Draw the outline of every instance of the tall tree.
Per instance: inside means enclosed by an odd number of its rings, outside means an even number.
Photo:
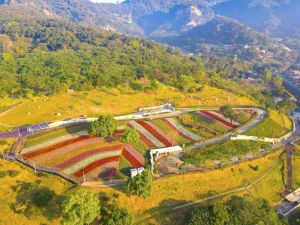
[[[68,194],[62,202],[61,205],[63,220],[62,224],[65,225],[74,225],[74,224],[78,225],[91,224],[99,214],[100,210],[100,203],[98,197],[96,196],[92,193],[82,188],[77,188]]]
[[[127,127],[125,130],[124,134],[122,136],[123,141],[128,144],[138,143],[136,142],[138,142],[140,138],[140,134],[139,133],[135,128],[131,128]]]
[[[96,121],[90,124],[89,129],[89,134],[92,135],[102,137],[104,137],[112,135],[116,130],[117,124],[116,126],[116,121],[113,116],[107,115],[101,115]]]
[[[128,179],[126,185],[126,189],[128,193],[133,194],[147,198],[151,196],[152,186],[152,173],[150,169],[146,169],[141,173],[143,174],[138,174],[137,176]]]

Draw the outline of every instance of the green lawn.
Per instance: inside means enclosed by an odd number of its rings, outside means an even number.
[[[139,141],[135,143],[132,143],[132,145],[135,149],[136,150],[143,155],[145,159],[148,159],[149,157],[147,153],[147,152],[149,149],[142,141],[140,138]]]
[[[129,175],[130,177],[130,170],[132,167],[128,161],[127,161],[125,157],[121,156],[119,164],[119,176],[126,179],[128,178]]]
[[[197,150],[191,150],[185,153],[183,157],[183,160],[190,163],[197,165],[200,165],[208,161],[215,160],[226,160],[230,159],[235,156],[243,156],[250,152],[258,152],[261,148],[266,149],[270,149],[271,145],[263,142],[247,141],[233,141],[227,140],[229,141],[226,141],[204,147]]]
[[[245,135],[262,137],[275,138],[280,137],[286,134],[286,133],[290,131],[280,125],[272,119],[270,118],[266,118],[264,121],[255,127],[246,132]]]

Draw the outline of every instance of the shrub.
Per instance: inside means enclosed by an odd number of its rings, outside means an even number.
[[[5,171],[1,171],[0,174],[0,178],[2,178],[6,177],[7,173]]]
[[[14,170],[10,170],[6,173],[11,177],[15,177],[19,175],[19,171]]]

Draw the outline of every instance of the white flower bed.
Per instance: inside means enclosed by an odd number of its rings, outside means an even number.
[[[201,137],[194,133],[189,131],[189,130],[186,129],[182,126],[173,118],[167,118],[166,120],[179,130],[180,132],[189,137],[195,141],[197,141],[201,140]]]
[[[21,154],[25,154],[42,148],[50,146],[57,143],[71,139],[75,137],[79,137],[88,135],[88,132],[86,131],[81,131],[76,133],[75,133],[59,137],[56,138],[40,144],[26,148],[25,148],[21,150]]]
[[[78,170],[85,167],[94,162],[99,160],[107,158],[116,156],[120,156],[122,152],[120,151],[122,150],[119,150],[115,151],[105,152],[93,155],[75,164],[64,170],[62,171],[67,174],[72,174]]]

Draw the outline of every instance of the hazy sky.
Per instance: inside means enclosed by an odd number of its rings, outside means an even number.
[[[124,1],[122,0],[91,0],[90,1],[95,2],[99,2],[110,3],[115,3]]]

